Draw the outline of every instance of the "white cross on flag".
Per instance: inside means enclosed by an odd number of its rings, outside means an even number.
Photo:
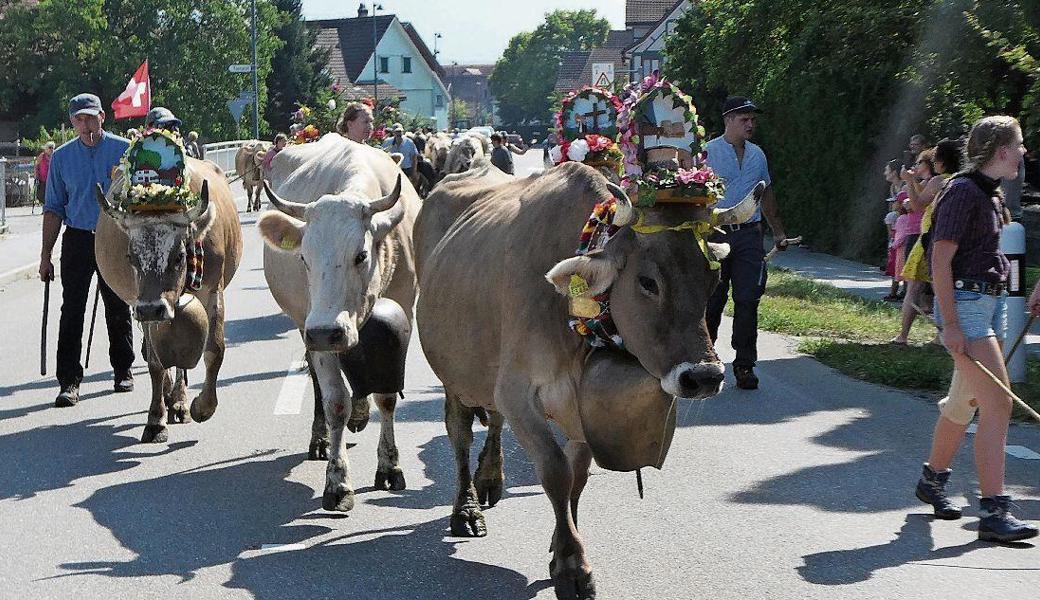
[[[151,95],[151,88],[148,73],[148,61],[145,60],[131,79],[122,93],[112,104],[115,119],[146,116],[150,109]]]

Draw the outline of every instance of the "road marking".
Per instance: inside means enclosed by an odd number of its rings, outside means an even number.
[[[1015,445],[1005,447],[1006,453],[1011,456],[1022,459],[1031,460],[1040,460],[1040,455],[1027,447]]]
[[[967,434],[975,434],[977,431],[977,424],[975,423],[971,423],[968,427],[966,431]]]
[[[310,379],[306,361],[301,360],[291,363],[286,373],[274,410],[274,415],[294,415],[300,413],[307,384]]]
[[[294,543],[289,544],[263,544],[260,549],[261,552],[275,552],[282,551],[305,550],[306,546],[304,544]]]

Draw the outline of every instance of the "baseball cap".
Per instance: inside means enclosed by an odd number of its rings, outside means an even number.
[[[753,112],[758,113],[763,112],[750,99],[745,97],[733,96],[726,99],[723,105],[723,110],[722,115],[725,116],[731,113]]]
[[[103,112],[103,110],[100,99],[95,94],[83,93],[75,96],[69,101],[69,116],[73,117],[80,114],[86,114],[95,116]]]
[[[404,129],[401,123],[394,123],[391,129],[391,132],[404,132]]]
[[[175,117],[173,113],[168,109],[164,107],[155,107],[148,112],[145,118],[145,127],[162,127],[171,125],[177,127],[181,127],[181,120]]]

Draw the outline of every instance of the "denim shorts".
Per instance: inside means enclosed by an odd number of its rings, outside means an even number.
[[[975,340],[994,336],[999,340],[1004,340],[1006,336],[1007,319],[1006,294],[999,296],[986,295],[975,292],[960,290],[954,290],[955,302],[960,328],[966,340]],[[934,303],[934,314],[936,322],[942,327],[943,321],[937,297]]]

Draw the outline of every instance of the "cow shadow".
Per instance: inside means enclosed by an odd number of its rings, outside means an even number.
[[[188,582],[199,569],[233,562],[244,551],[261,548],[266,543],[282,544],[299,543],[332,530],[328,527],[310,524],[286,526],[300,515],[314,508],[314,490],[309,486],[285,480],[289,471],[306,460],[304,455],[288,455],[269,460],[259,460],[253,455],[151,479],[110,486],[97,491],[76,506],[88,510],[97,523],[108,529],[121,545],[136,555],[132,560],[102,560],[61,564],[61,568],[70,572],[67,576],[89,573],[118,577],[141,577],[172,574]]]
[[[0,456],[8,458],[0,461],[0,499],[30,499],[44,492],[69,487],[79,479],[129,470],[141,464],[140,459],[163,456],[191,446],[196,442],[183,442],[171,444],[159,452],[136,453],[125,450],[138,444],[136,438],[120,434],[137,433],[140,423],[118,425],[114,422],[125,417],[143,415],[142,411],[43,427],[0,436]]]
[[[297,329],[291,320],[282,313],[274,313],[269,315],[229,320],[225,322],[225,341],[228,347],[237,346],[248,342],[283,338],[285,334]]]

